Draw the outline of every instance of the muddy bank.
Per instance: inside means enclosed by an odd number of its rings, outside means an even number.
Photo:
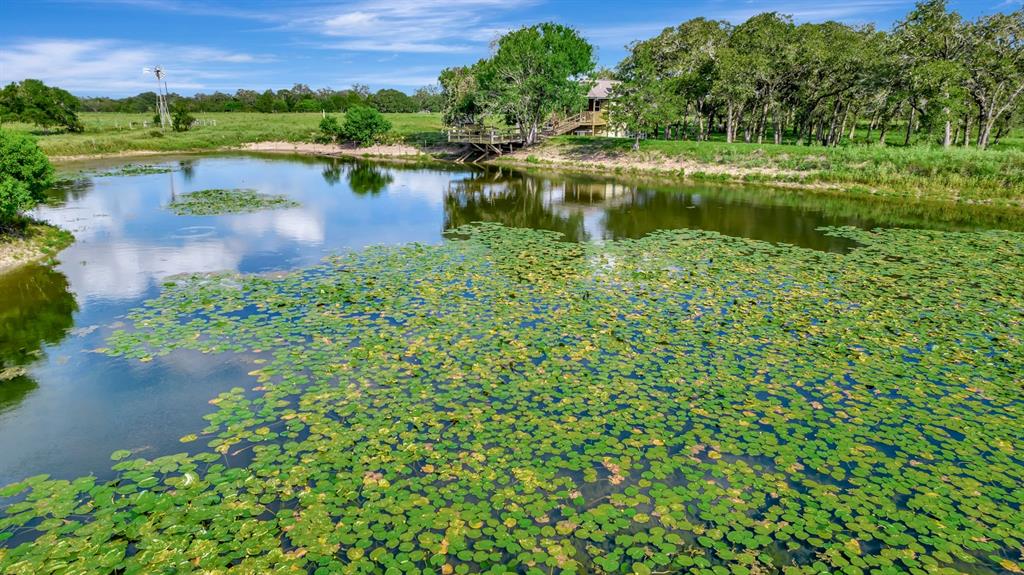
[[[455,153],[459,149],[446,146],[438,146],[426,148],[420,148],[404,144],[377,145],[362,147],[353,145],[325,144],[302,142],[272,141],[245,143],[239,146],[229,146],[213,148],[171,150],[137,150],[95,154],[60,156],[48,156],[53,163],[66,163],[91,160],[153,156],[163,156],[177,154],[210,153],[236,151],[248,151],[264,153],[280,153],[327,156],[341,156],[361,158],[426,159],[430,158],[442,159]]]
[[[491,159],[490,164],[529,168],[545,168],[612,175],[621,174],[633,174],[726,182],[755,182],[775,187],[826,190],[839,190],[843,186],[809,179],[813,172],[788,170],[771,167],[744,167],[726,164],[708,163],[685,158],[667,156],[656,152],[629,153],[605,151],[589,151],[585,153],[561,147],[538,146]]]
[[[28,263],[48,260],[74,241],[74,237],[68,232],[50,224],[33,220],[29,220],[0,231],[0,274]]]

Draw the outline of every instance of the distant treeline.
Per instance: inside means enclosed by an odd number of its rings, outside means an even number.
[[[357,105],[368,106],[385,113],[430,111],[438,113],[443,105],[439,87],[426,85],[410,95],[396,89],[384,89],[372,94],[366,86],[357,84],[350,89],[336,90],[326,88],[315,90],[304,84],[296,84],[290,89],[257,91],[241,89],[232,94],[217,92],[210,94],[198,93],[192,96],[170,95],[171,103],[185,104],[192,112],[256,112],[273,113],[296,112],[343,112]],[[82,111],[143,113],[153,111],[156,107],[157,96],[155,92],[144,92],[135,96],[115,99],[106,97],[80,98]]]

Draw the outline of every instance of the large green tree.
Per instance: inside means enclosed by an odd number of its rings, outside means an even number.
[[[928,0],[918,4],[896,27],[893,37],[901,64],[899,72],[908,89],[909,114],[906,140],[908,144],[914,123],[914,114],[920,114],[925,121],[937,121],[943,124],[944,130],[943,142],[946,147],[952,145],[952,125],[958,109],[964,98],[962,87],[965,77],[963,57],[967,44],[967,28],[958,13],[947,11],[946,0]]]
[[[1018,10],[1010,14],[995,14],[981,18],[969,28],[966,55],[966,86],[977,112],[979,127],[977,141],[979,147],[984,148],[989,145],[993,129],[1001,118],[1009,118],[1016,106],[1020,105],[1024,91],[1024,10]]]
[[[574,29],[554,23],[543,23],[511,32],[498,39],[493,57],[479,64],[477,79],[485,107],[491,112],[504,116],[508,124],[518,127],[527,146],[538,141],[542,124],[554,113],[582,109],[589,86],[585,81],[596,66],[594,48]]]
[[[438,80],[442,91],[442,110],[443,121],[446,126],[456,127],[477,124],[484,112],[482,98],[477,80],[477,66],[464,66],[443,69]]]
[[[37,79],[27,79],[18,83],[10,83],[0,91],[0,121],[18,121],[30,123],[46,128],[57,127],[73,132],[83,132],[83,126],[77,115],[80,105],[79,99],[63,89],[47,86]]]
[[[655,126],[671,121],[675,108],[671,92],[672,84],[664,78],[662,64],[659,60],[659,47],[657,43],[649,42],[632,46],[631,54],[618,66],[617,75],[620,82],[613,87],[609,108],[610,120],[613,124],[625,128],[634,139],[633,149],[638,151],[640,139]]]

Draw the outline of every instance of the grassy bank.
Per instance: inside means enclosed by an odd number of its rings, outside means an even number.
[[[161,131],[150,126],[144,128],[143,123],[152,121],[152,114],[98,113],[83,113],[79,114],[86,128],[83,133],[39,133],[35,127],[27,124],[5,124],[3,128],[37,134],[40,147],[51,157],[83,156],[143,151],[173,152],[178,151],[205,150],[236,146],[252,142],[275,141],[302,142],[312,141],[318,131],[318,125],[322,117],[320,113],[263,114],[259,113],[195,113],[202,124],[186,132]],[[438,143],[442,136],[440,114],[384,114],[390,122],[395,136],[413,145],[426,145]]]
[[[519,153],[502,161],[616,172],[661,172],[704,180],[772,182],[827,189],[855,195],[877,195],[919,200],[947,201],[1024,208],[1024,151],[1007,147],[984,151],[919,146],[906,148],[894,147],[856,146],[829,148],[786,145],[650,140],[642,142],[639,151],[633,152],[631,140],[610,138],[560,137],[547,141],[543,146]]]
[[[0,226],[0,273],[29,262],[47,260],[51,258],[74,241],[74,237],[69,232],[47,223],[26,218],[22,218],[13,223]]]

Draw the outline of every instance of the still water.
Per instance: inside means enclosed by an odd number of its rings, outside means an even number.
[[[145,162],[171,167],[172,172],[146,175],[82,177],[58,190],[34,215],[72,231],[78,241],[61,253],[56,267],[33,265],[0,275],[0,368],[25,367],[28,373],[0,383],[0,486],[39,473],[68,478],[90,473],[109,476],[110,452],[128,448],[148,458],[183,450],[177,438],[203,427],[209,399],[234,386],[251,387],[251,358],[176,352],[148,363],[111,358],[95,351],[122,322],[126,312],[158,294],[163,279],[177,274],[228,270],[248,273],[287,270],[313,264],[326,255],[369,245],[443,241],[445,229],[480,220],[561,231],[570,241],[596,241],[640,236],[658,228],[694,228],[835,252],[851,249],[849,241],[825,236],[816,228],[835,225],[961,228],[1005,225],[1000,214],[947,212],[948,208],[904,207],[897,212],[891,205],[812,198],[793,192],[531,173],[471,167],[390,165],[328,159],[229,155],[150,159]],[[292,197],[301,207],[240,215],[180,217],[165,208],[176,194],[211,188],[247,188]]]

